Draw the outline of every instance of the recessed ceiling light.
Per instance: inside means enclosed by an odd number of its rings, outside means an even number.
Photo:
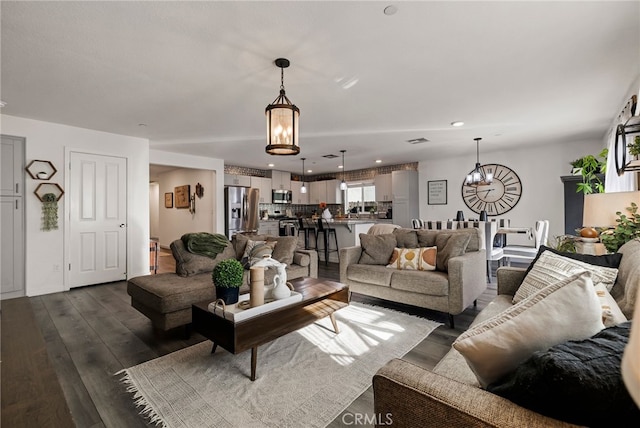
[[[451,125],[455,127],[459,127],[464,125],[464,122],[460,121],[453,121],[455,122],[451,122]]]
[[[314,172],[311,170],[313,169],[308,169],[307,172],[308,173]]]
[[[7,103],[1,100],[0,101],[0,108],[4,107],[8,104]]]
[[[376,163],[382,163],[382,160],[380,159],[375,160]]]
[[[393,5],[388,5],[390,6],[385,7],[383,11],[385,15],[386,15],[390,16],[395,14],[398,10],[398,8],[397,7]]]
[[[343,165],[338,165],[338,168],[341,169],[343,168]]]
[[[274,167],[274,164],[273,163],[269,163],[268,166],[269,167]]]

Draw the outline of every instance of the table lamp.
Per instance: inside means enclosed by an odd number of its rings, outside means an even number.
[[[627,208],[633,202],[640,206],[640,191],[630,191],[628,192],[594,193],[585,195],[584,199],[583,222],[583,227],[588,227],[611,228],[617,225],[616,219],[619,219],[615,212],[620,212],[624,214],[629,215]]]
[[[623,356],[621,368],[623,381],[630,395],[637,405],[640,407],[640,324],[637,320],[632,323],[629,341],[625,348]],[[640,308],[640,293],[637,293],[635,308]]]

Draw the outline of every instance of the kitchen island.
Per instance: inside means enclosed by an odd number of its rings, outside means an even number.
[[[351,219],[345,218],[343,219],[332,219],[328,221],[330,227],[335,227],[338,244],[338,248],[343,248],[360,245],[359,233],[367,233],[370,227],[379,222],[378,219]],[[339,257],[338,252],[329,252],[329,262],[339,263]],[[325,261],[325,256],[323,248],[324,243],[321,241],[320,246],[321,250],[318,251],[320,261]],[[335,247],[335,243],[332,238],[329,243],[329,248],[333,249]],[[321,240],[321,236],[319,236],[318,240]]]

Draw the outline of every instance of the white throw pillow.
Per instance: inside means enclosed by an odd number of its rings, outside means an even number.
[[[512,371],[534,353],[569,340],[580,340],[588,338],[604,328],[600,302],[595,292],[590,272],[583,272],[546,287],[493,317],[471,328],[459,336],[452,346],[461,353],[483,388]]]
[[[593,265],[559,255],[549,251],[544,251],[527,274],[514,296],[513,303],[516,303],[545,287],[563,280],[579,272],[588,271],[592,273],[592,279],[594,284],[601,283],[610,291],[614,284],[618,273],[618,269]]]
[[[596,294],[600,300],[602,311],[602,317],[605,327],[610,327],[626,321],[628,321],[615,300],[603,284],[595,284],[595,290]]]

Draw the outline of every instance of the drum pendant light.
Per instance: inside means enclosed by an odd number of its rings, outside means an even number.
[[[289,60],[282,58],[275,59],[275,65],[281,69],[281,83],[279,96],[269,105],[266,107],[265,112],[267,124],[267,140],[266,153],[273,155],[296,155],[300,152],[298,136],[299,134],[299,118],[300,110],[288,99],[286,95],[283,81],[284,71],[290,64]]]

